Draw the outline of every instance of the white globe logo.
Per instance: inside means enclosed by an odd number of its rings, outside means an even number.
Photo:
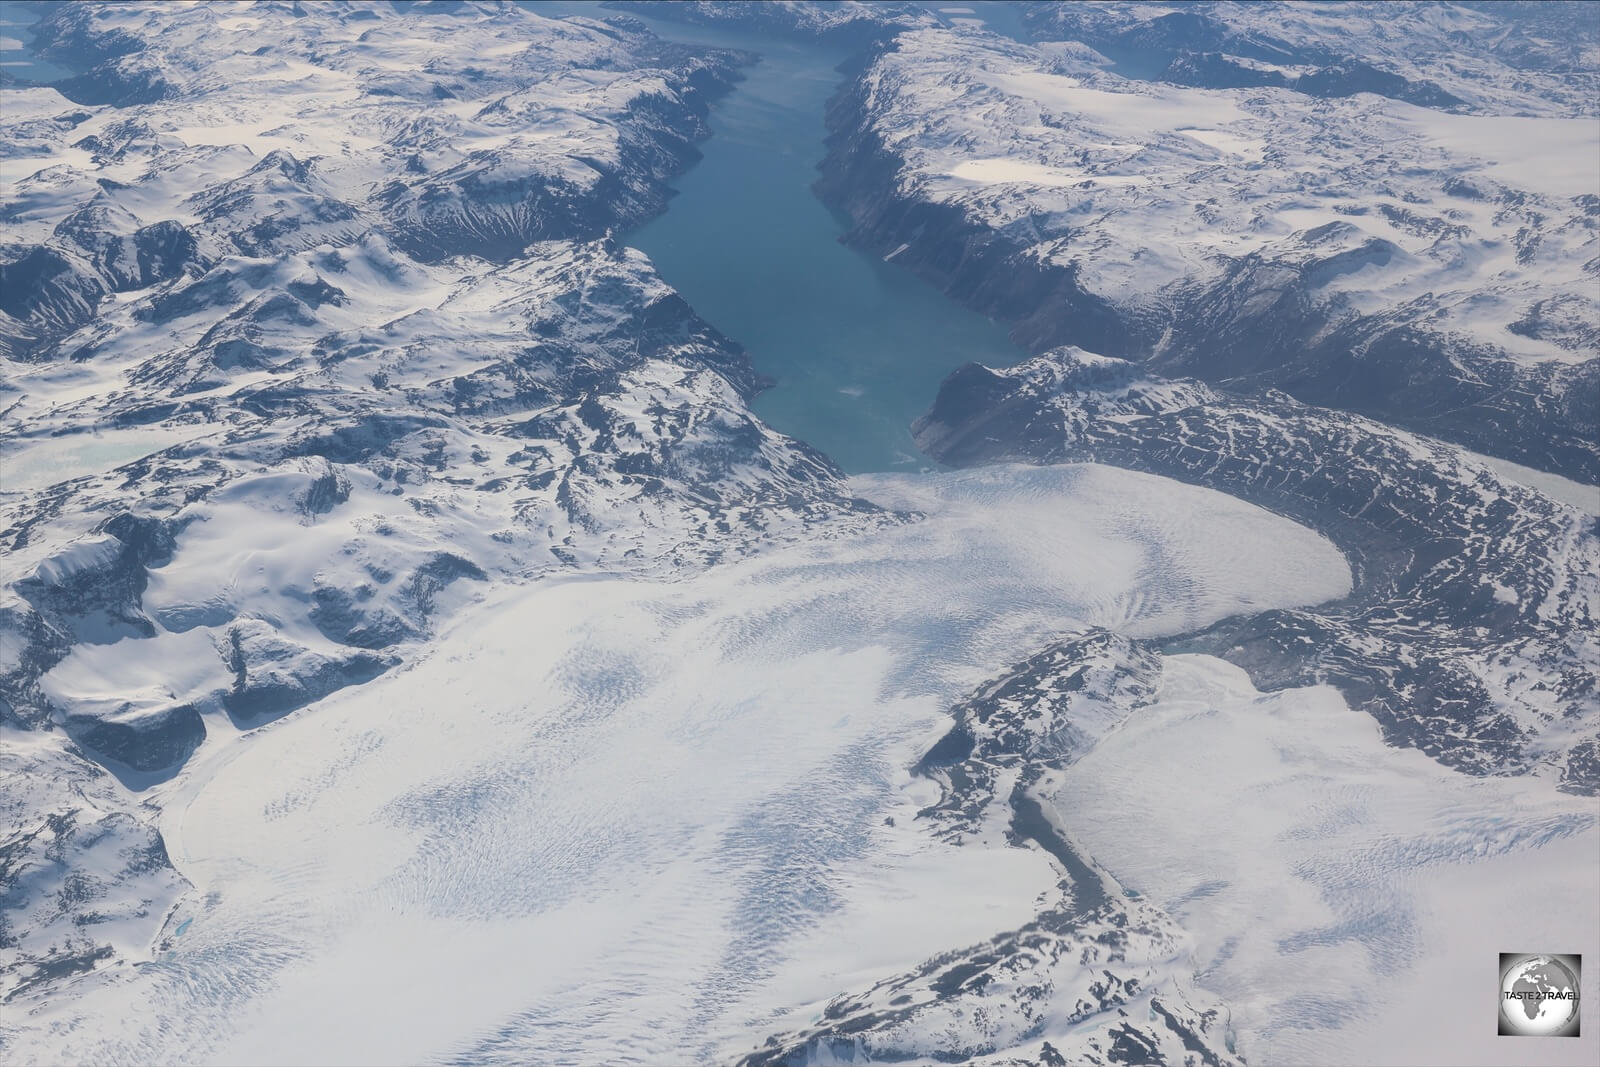
[[[1553,1035],[1565,1028],[1578,1013],[1578,983],[1569,969],[1557,959],[1542,956],[1530,958],[1511,967],[1503,977],[1501,993],[1501,1011],[1508,1024],[1519,1035]]]

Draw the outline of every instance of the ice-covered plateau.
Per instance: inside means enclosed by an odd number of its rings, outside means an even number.
[[[971,366],[951,377],[916,432],[953,473],[852,478],[749,414],[760,376],[615,234],[658,210],[746,55],[668,43],[631,18],[557,18],[519,5],[64,5],[38,28],[44,50],[84,72],[56,87],[0,86],[1,537],[6,547],[0,621],[0,1044],[10,1062],[955,1062],[1081,1064],[1483,1060],[1470,1020],[1441,1037],[1414,1020],[1458,1012],[1493,937],[1598,944],[1597,542],[1592,490],[1463,453],[1439,436],[1592,480],[1595,202],[1569,196],[1577,155],[1492,152],[1472,120],[1536,113],[1553,141],[1590,122],[1589,61],[1469,7],[1399,7],[1379,34],[1365,7],[1035,5],[1036,46],[945,26],[916,4],[678,4],[672,15],[875,48],[838,98],[823,192],[857,218],[856,237],[1018,325],[1041,356],[1008,371]],[[1369,990],[1404,979],[1417,1012],[1367,1012]],[[1546,906],[1520,907],[1533,870]]]

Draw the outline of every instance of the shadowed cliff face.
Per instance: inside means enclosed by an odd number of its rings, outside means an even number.
[[[848,239],[915,271],[952,297],[1010,324],[1016,341],[1036,352],[1071,344],[1254,395],[1277,389],[1307,403],[1355,412],[1589,482],[1600,480],[1600,362],[1593,355],[1600,324],[1591,273],[1600,232],[1600,200],[1583,175],[1592,122],[1551,105],[1541,125],[1518,127],[1522,97],[1491,97],[1461,114],[1445,114],[1367,93],[1323,105],[1286,88],[1218,92],[1124,79],[1080,44],[1027,46],[985,36],[916,32],[882,46],[830,104],[832,139],[817,191],[855,222]],[[1545,130],[1550,140],[1518,150],[1507,139],[1514,128]],[[1544,173],[1519,162],[1553,153]]]

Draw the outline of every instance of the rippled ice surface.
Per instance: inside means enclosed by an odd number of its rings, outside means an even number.
[[[50,1059],[209,1060],[228,1062],[673,1061],[725,1058],[758,1044],[781,1010],[809,1017],[832,993],[1029,920],[1034,897],[1055,879],[1035,852],[956,850],[923,840],[912,816],[931,796],[904,771],[949,725],[943,711],[970,688],[1066,629],[1097,622],[1143,636],[1181,631],[1248,608],[1314,602],[1344,594],[1350,578],[1342,557],[1319,535],[1224,495],[1109,467],[1067,466],[859,480],[862,494],[927,517],[869,538],[816,542],[670,584],[597,578],[506,589],[472,607],[415,667],[329,699],[232,743],[209,747],[191,770],[156,793],[172,860],[198,887],[171,924],[192,920],[171,957],[85,981],[17,1033],[19,1055],[46,1048]]]

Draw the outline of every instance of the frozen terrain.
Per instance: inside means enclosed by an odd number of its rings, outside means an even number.
[[[1509,37],[1517,20],[1437,5],[1325,6],[1322,55],[1377,57],[1400,50],[1478,87],[1470,98],[1402,92],[1380,81],[1313,93],[1307,83],[1187,77],[1140,65],[1177,47],[1172,41],[1226,34],[1284,58],[1305,43],[1274,45],[1275,34],[1315,34],[1313,9],[1297,5],[1208,5],[1193,12],[1152,5],[1036,5],[1029,24],[1046,39],[1024,44],[992,34],[923,29],[901,33],[854,77],[829,110],[835,139],[819,190],[854,219],[853,240],[915,270],[956,297],[1014,324],[1017,338],[1037,351],[1068,343],[1195,376],[1238,392],[1277,388],[1309,403],[1357,411],[1593,484],[1600,478],[1594,397],[1600,386],[1600,307],[1593,282],[1600,229],[1599,134],[1593,61],[1600,44],[1592,18],[1569,44],[1545,38],[1522,56],[1462,54],[1459,42]],[[1097,41],[1121,58],[1117,63],[1084,42]]]
[[[1472,779],[1442,771],[1417,753],[1387,748],[1370,720],[1354,714],[1329,687],[1260,694],[1238,669],[1207,656],[1168,657],[1159,700],[1104,738],[1069,770],[1054,797],[1084,848],[1193,932],[1198,983],[1230,1004],[1242,1055],[1257,1063],[1380,1062],[1431,1064],[1585,1063],[1595,1051],[1592,1041],[1540,1042],[1536,1049],[1493,1039],[1487,1003],[1492,997],[1493,962],[1505,943],[1600,945],[1600,905],[1592,891],[1600,828],[1596,805],[1527,780]],[[1584,1033],[1599,1022],[1600,979],[1584,976]],[[1137,844],[1152,835],[1166,843],[1158,853]],[[1538,905],[1529,907],[1530,871],[1536,871]],[[1301,982],[1307,972],[1318,975],[1314,996]]]
[[[113,5],[62,5],[35,29],[41,46],[82,71],[67,83],[3,88],[0,445],[0,705],[6,822],[1,842],[0,993],[48,996],[51,982],[147,951],[180,884],[154,826],[150,785],[173,778],[209,737],[235,735],[395,668],[490,583],[566,570],[671,574],[803,535],[831,536],[899,520],[852,499],[827,458],[755,421],[747,404],[761,384],[741,349],[704,322],[612,230],[662,208],[668,176],[693,161],[708,99],[726,90],[738,58],[587,19],[556,20],[528,11],[400,11],[380,3],[316,8]]]
[[[180,780],[151,791],[174,865],[194,884],[152,938],[150,957],[74,980],[68,996],[11,1002],[8,1037],[23,1059],[191,1060],[274,1063],[459,1058],[485,1062],[726,1060],[854,982],[1028,923],[1035,899],[1059,878],[1042,852],[941,845],[915,816],[938,792],[906,770],[938,735],[947,707],[994,668],[1064,631],[1106,625],[1143,638],[1190,629],[1239,611],[1323,601],[1349,588],[1343,559],[1316,534],[1222,495],[1108,467],[1072,466],[862,480],[868,499],[927,517],[873,537],[782,550],[677,583],[572,579],[496,589],[411,667],[236,740],[215,739]],[[1188,965],[1181,940],[1137,972],[1181,981]]]
[[[0,1051],[5,1063],[819,1063],[1192,1064],[1600,1061],[1595,974],[1585,978],[1583,1041],[1505,1044],[1489,1028],[1496,952],[1600,952],[1600,580],[1597,31],[1572,6],[894,3],[351,3],[63,4],[6,28],[0,128]],[[756,398],[800,366],[763,366],[791,312],[828,326],[857,277],[863,321],[913,320],[942,346],[822,353],[811,388],[848,413],[862,383],[928,393],[893,398],[893,474],[848,475],[809,440],[824,407],[795,401],[779,433]],[[644,255],[642,233],[692,167],[735,166],[710,191],[771,179],[807,207],[768,227],[738,211],[686,237],[798,263],[820,238],[835,289],[779,285],[742,319],[701,298],[682,257]],[[811,79],[788,103],[809,124],[834,77],[823,170],[780,130],[747,137],[789,75]],[[949,330],[918,275],[997,323]],[[1007,329],[1030,352],[950,350]]]
[[[1592,507],[1579,508],[1511,476],[1447,444],[1367,419],[1303,405],[1284,395],[1233,397],[1193,380],[1161,378],[1130,362],[1064,347],[1002,371],[971,365],[951,375],[916,430],[922,448],[947,463],[1099,461],[1132,467],[1229,492],[1316,527],[1351,558],[1357,589],[1344,602],[1311,612],[1272,612],[1230,621],[1184,643],[1192,650],[1214,650],[1245,667],[1265,687],[1331,681],[1383,723],[1391,742],[1416,746],[1448,765],[1475,774],[1553,774],[1571,792],[1593,795],[1600,789],[1600,630],[1600,537]]]

